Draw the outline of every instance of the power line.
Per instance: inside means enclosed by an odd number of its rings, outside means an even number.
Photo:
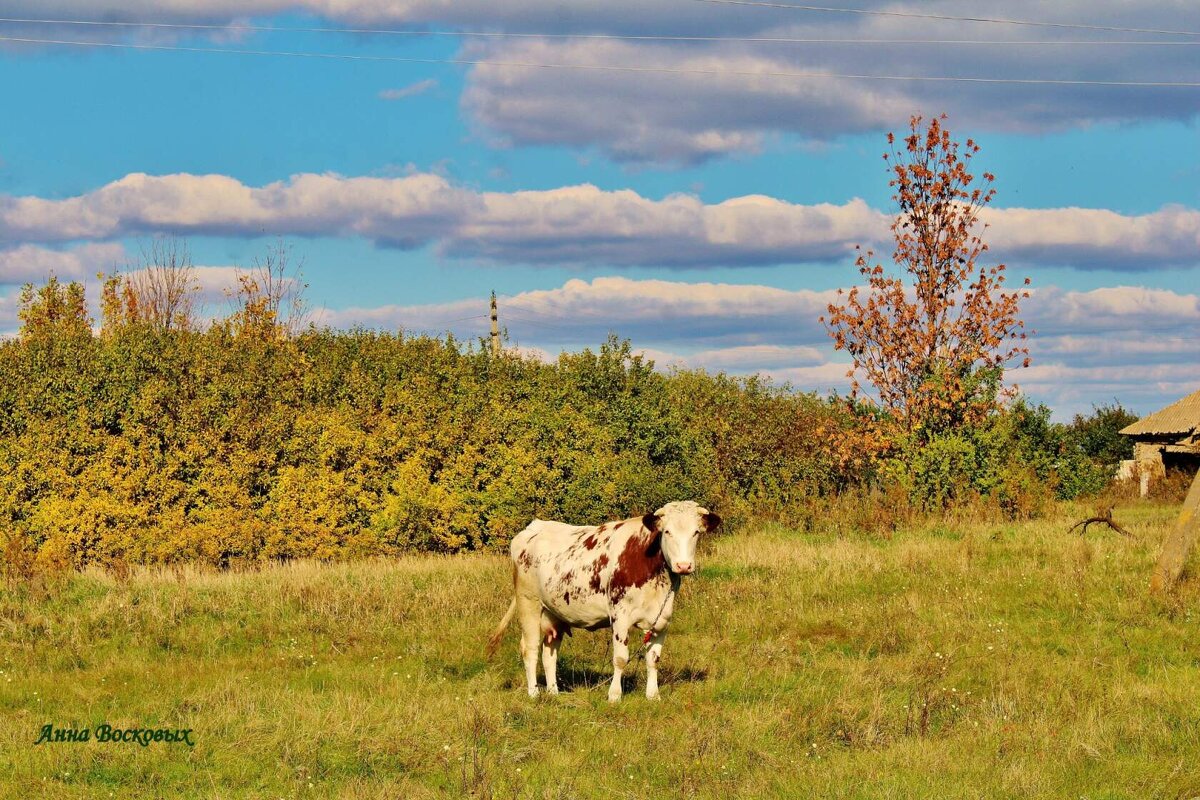
[[[956,76],[917,76],[815,72],[753,71],[614,65],[597,65],[511,61],[496,61],[455,58],[449,59],[372,55],[195,47],[0,36],[0,41],[21,43],[136,50],[288,57],[357,61],[576,70],[583,71],[702,75],[720,77],[877,80],[919,82],[1032,85],[1054,85],[1161,88],[1200,88],[1200,81],[1129,81],[1066,79],[964,77]]]
[[[442,321],[442,324],[448,324],[465,321],[479,319],[483,319],[489,316],[485,314],[479,314],[470,316],[463,317]]]
[[[590,33],[552,33],[489,31],[457,31],[439,30],[272,26],[268,25],[183,23],[16,18],[0,17],[0,23],[167,29],[174,30],[232,31],[302,33],[365,34],[408,36],[556,39],[688,42],[716,42],[801,44],[1014,45],[1187,46],[1200,45],[1200,41],[1110,40],[998,40],[976,39],[850,38],[825,38],[647,35]]]
[[[976,17],[869,9],[841,8],[770,2],[763,0],[692,0],[705,3],[835,13],[957,21],[1066,29],[1136,33],[1163,34],[1189,36],[1200,36],[1200,31],[1155,29],[1037,21],[1000,18]]]

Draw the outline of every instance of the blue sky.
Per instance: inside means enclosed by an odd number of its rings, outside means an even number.
[[[1200,133],[1200,88],[943,84],[738,76],[763,71],[1200,82],[1196,46],[1063,44],[1062,40],[1200,41],[1197,37],[921,21],[895,17],[802,14],[674,0],[649,12],[644,4],[457,3],[450,12],[431,0],[279,0],[144,2],[0,0],[0,16],[45,19],[586,34],[812,38],[929,38],[971,40],[976,44],[884,45],[564,38],[494,38],[112,28],[0,22],[0,36],[392,57],[656,67],[686,72],[647,74],[72,47],[0,43],[0,278],[0,332],[15,330],[15,297],[21,283],[54,273],[75,279],[135,261],[140,242],[163,233],[187,237],[207,295],[219,305],[220,286],[282,236],[299,259],[323,322],[479,333],[488,291],[500,292],[513,341],[539,354],[597,344],[612,329],[665,363],[769,374],[805,389],[845,388],[844,367],[815,320],[831,290],[854,283],[853,243],[889,252],[884,221],[892,208],[881,156],[886,130],[902,131],[910,114],[948,112],[952,132],[981,142],[977,166],[997,174],[996,216],[989,219],[994,255],[1036,288],[1025,315],[1036,330],[1033,367],[1012,378],[1062,416],[1117,399],[1144,413],[1200,386]],[[1141,4],[1136,12],[1115,2],[1044,4],[991,3],[987,13],[1010,18],[1185,30],[1197,27],[1184,2]],[[864,2],[855,8],[964,14],[961,4]]]

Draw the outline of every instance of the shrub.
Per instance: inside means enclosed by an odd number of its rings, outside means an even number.
[[[108,314],[102,336],[91,335],[78,288],[56,284],[26,295],[28,333],[0,345],[0,524],[48,561],[77,567],[89,563],[200,561],[220,566],[271,558],[345,558],[374,553],[500,548],[535,516],[586,522],[644,513],[674,498],[693,497],[737,519],[764,509],[779,515],[807,496],[827,495],[853,479],[831,454],[826,434],[852,423],[837,403],[751,380],[684,370],[664,375],[617,338],[549,364],[508,353],[495,357],[470,342],[381,332],[308,330],[292,335],[223,322],[204,330],[150,324],[134,315]]]
[[[1119,434],[1120,430],[1137,421],[1138,417],[1124,409],[1120,402],[1109,405],[1095,406],[1090,416],[1075,415],[1068,434],[1070,441],[1081,453],[1098,465],[1115,468],[1122,460],[1133,459],[1133,439]]]

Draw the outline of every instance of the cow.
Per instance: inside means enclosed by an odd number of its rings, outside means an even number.
[[[670,502],[651,514],[595,526],[582,526],[536,519],[512,540],[510,550],[513,566],[514,597],[488,642],[488,656],[492,656],[515,613],[521,626],[520,648],[530,697],[538,696],[537,657],[540,644],[547,693],[557,695],[556,666],[559,646],[574,627],[590,630],[612,627],[613,676],[608,695],[609,702],[618,702],[622,697],[621,678],[629,659],[629,630],[634,626],[645,630],[647,699],[659,698],[657,666],[682,576],[696,571],[696,547],[700,534],[715,531],[721,523],[720,517],[692,501]]]

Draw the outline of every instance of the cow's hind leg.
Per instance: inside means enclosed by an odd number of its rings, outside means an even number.
[[[538,696],[537,675],[538,652],[541,641],[541,623],[542,613],[540,601],[535,598],[518,597],[518,611],[521,627],[520,650],[525,670],[529,697]]]
[[[613,703],[620,701],[622,694],[621,682],[624,669],[628,662],[629,651],[628,644],[628,636],[630,625],[629,621],[617,619],[612,622],[613,638],[613,666],[614,672],[608,695],[609,701]]]
[[[542,622],[542,660],[547,692],[552,695],[559,694],[556,679],[556,669],[558,650],[565,632],[565,627],[557,624],[543,613]]]

